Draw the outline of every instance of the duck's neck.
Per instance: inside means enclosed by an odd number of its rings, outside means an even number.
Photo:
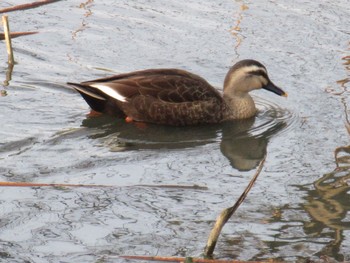
[[[223,97],[227,107],[225,119],[229,120],[236,119],[243,119],[250,118],[254,116],[255,116],[257,110],[256,109],[254,101],[251,96],[247,93],[239,93],[241,94],[229,93],[231,94],[224,93]]]

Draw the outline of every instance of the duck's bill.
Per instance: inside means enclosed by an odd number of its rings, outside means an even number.
[[[282,96],[287,97],[288,95],[288,94],[278,87],[271,82],[270,82],[265,86],[263,88],[276,94],[280,96]]]

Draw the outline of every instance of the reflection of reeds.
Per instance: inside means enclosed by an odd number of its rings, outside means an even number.
[[[9,63],[8,66],[6,73],[6,78],[3,83],[4,86],[9,86],[9,83],[12,78],[12,74],[14,66],[14,64]],[[7,94],[7,92],[5,91],[1,94],[4,96],[8,95]]]
[[[334,150],[334,155],[336,167],[332,172],[325,174],[314,183],[315,190],[311,191],[307,202],[305,205],[305,209],[312,218],[312,223],[305,224],[305,231],[314,235],[330,235],[333,231],[333,239],[317,254],[324,255],[328,255],[333,257],[335,254],[339,254],[340,248],[344,239],[344,231],[350,229],[350,223],[346,217],[349,211],[350,205],[344,200],[348,200],[348,194],[350,187],[349,183],[350,177],[350,145],[338,147]],[[326,92],[338,97],[344,109],[345,127],[350,136],[350,122],[349,109],[347,101],[349,92],[348,87],[350,82],[350,78],[347,77],[336,81],[338,88],[334,88],[330,87],[326,88]],[[346,70],[350,72],[350,56],[344,56],[342,59]],[[338,255],[340,258],[344,255]]]
[[[241,4],[240,8],[240,12],[237,15],[236,24],[231,27],[230,32],[235,38],[236,40],[236,44],[234,47],[235,52],[236,50],[236,54],[238,54],[237,51],[238,48],[241,44],[243,39],[240,33],[241,30],[240,26],[241,22],[243,19],[243,12],[248,9],[248,6],[244,4]]]
[[[80,4],[79,7],[85,10],[85,14],[82,16],[86,17],[82,19],[81,25],[77,29],[72,32],[72,39],[76,39],[78,33],[83,31],[87,28],[88,24],[85,18],[87,18],[92,15],[92,13],[91,6],[94,0],[86,0],[85,2]]]
[[[340,98],[340,102],[342,103],[344,107],[345,123],[345,127],[349,135],[350,135],[350,121],[347,102],[349,90],[348,91],[348,86],[350,82],[350,77],[346,77],[335,82],[339,85],[339,88],[327,87],[325,90],[326,92],[339,97]],[[342,64],[344,65],[345,69],[345,70],[350,72],[350,57],[349,55],[345,55],[345,56],[341,58],[344,62]],[[348,50],[350,50],[350,43],[349,41],[349,46]]]
[[[335,155],[337,167],[334,171],[323,175],[321,178],[314,182],[315,190],[310,191],[304,207],[312,219],[310,222],[305,222],[305,232],[309,234],[321,236],[324,238],[327,236],[332,238],[323,249],[318,252],[319,255],[327,255],[333,257],[337,254],[338,258],[342,256],[339,253],[341,245],[344,240],[344,231],[350,230],[350,222],[346,218],[350,207],[346,200],[348,200],[348,192],[350,188],[349,184],[350,176],[349,155],[345,155],[340,157],[337,155],[341,152],[349,154],[350,150],[349,146],[344,147],[340,147],[335,150]],[[345,166],[340,166],[340,164],[345,164]]]
[[[350,146],[343,146],[335,149],[334,153],[337,169],[339,169],[341,165],[345,166],[345,168],[350,169]],[[341,156],[338,155],[341,153],[345,153],[345,155]]]

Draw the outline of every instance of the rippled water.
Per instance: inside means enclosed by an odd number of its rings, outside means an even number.
[[[105,0],[101,1],[63,1],[33,9],[8,14],[12,31],[40,31],[35,35],[13,39],[16,61],[9,85],[1,88],[8,94],[0,98],[0,180],[4,182],[20,182],[97,185],[93,187],[0,187],[0,262],[124,262],[118,255],[201,256],[209,233],[219,213],[234,203],[250,180],[262,158],[267,156],[263,169],[249,196],[224,228],[215,251],[215,257],[244,260],[278,259],[288,261],[318,260],[322,256],[328,256],[339,261],[350,260],[350,209],[349,122],[348,113],[350,8],[347,1],[271,1],[267,2],[247,1],[118,1]],[[64,84],[68,81],[82,81],[116,73],[148,68],[175,67],[197,73],[219,88],[228,69],[233,63],[244,58],[258,59],[267,66],[271,79],[289,93],[287,100],[261,90],[253,95],[260,111],[255,119],[217,125],[180,128],[136,125],[105,116],[88,117],[88,107],[78,94]],[[9,74],[4,44],[0,53],[2,80]],[[17,4],[13,1],[2,1],[0,7]]]

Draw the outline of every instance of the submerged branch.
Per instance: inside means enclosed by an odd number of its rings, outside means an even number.
[[[212,256],[214,250],[218,239],[222,229],[226,223],[238,208],[244,200],[254,184],[260,173],[263,167],[264,163],[266,159],[266,154],[265,157],[260,161],[259,165],[255,174],[244,191],[236,202],[233,206],[223,210],[220,214],[216,221],[216,222],[209,236],[206,247],[205,248],[204,254],[207,258],[208,257]]]

